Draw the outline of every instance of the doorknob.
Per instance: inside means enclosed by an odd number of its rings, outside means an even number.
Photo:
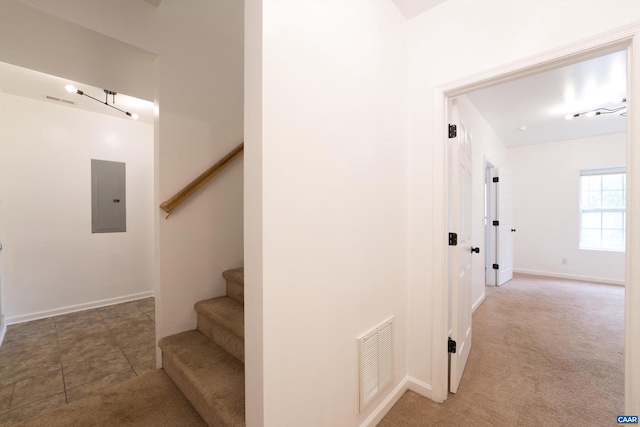
[[[516,232],[516,229],[511,229],[511,232]]]
[[[480,253],[480,248],[478,247],[471,247],[471,252],[474,253]]]

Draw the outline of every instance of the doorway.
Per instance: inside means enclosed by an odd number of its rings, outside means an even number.
[[[630,34],[619,35],[606,35],[594,40],[585,41],[582,45],[577,45],[551,52],[544,57],[531,58],[509,66],[494,70],[481,76],[474,76],[437,89],[435,94],[436,100],[436,120],[448,124],[446,106],[450,99],[473,90],[535,74],[544,70],[589,59],[622,49],[626,50],[629,58],[637,58],[640,51],[638,44],[640,40],[635,31]],[[633,411],[638,400],[635,394],[640,388],[640,376],[633,375],[634,369],[638,367],[640,358],[633,356],[640,352],[640,343],[635,338],[639,333],[638,322],[640,303],[637,280],[640,270],[627,261],[626,266],[626,282],[627,288],[625,318],[625,358],[626,362],[625,377],[626,388],[625,405],[627,411]],[[633,200],[640,198],[640,177],[636,177],[634,171],[640,167],[640,152],[634,148],[632,143],[640,118],[630,104],[629,109],[627,136],[627,145],[628,199]],[[433,395],[435,400],[446,400],[446,378],[440,373],[446,362],[446,351],[441,347],[433,352],[433,376],[434,380]],[[625,259],[632,260],[634,247],[631,243],[639,240],[637,219],[629,212],[626,232],[628,245]],[[447,335],[446,320],[449,314],[440,315],[434,312],[434,327],[437,332],[435,338]],[[632,78],[634,65],[630,60],[627,71],[629,99],[638,96],[639,88],[633,84]],[[434,172],[434,179],[440,182],[446,182],[448,172],[445,167]],[[446,139],[441,126],[436,138],[442,147],[446,147]],[[447,216],[436,203],[433,214],[438,218]],[[437,254],[447,260],[447,252],[444,246],[439,249],[445,253]],[[454,305],[452,310],[470,310],[470,307],[459,308]],[[436,151],[446,154],[446,150],[441,148]],[[446,277],[446,268],[442,267],[442,272]],[[437,292],[437,295],[446,295],[446,292]],[[628,203],[629,208],[633,208],[633,203]],[[446,192],[439,196],[446,198]],[[446,208],[447,204],[442,202],[442,207]]]

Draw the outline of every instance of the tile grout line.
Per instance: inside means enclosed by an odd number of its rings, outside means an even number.
[[[53,318],[56,334],[56,341],[58,348],[58,354],[60,358],[60,365],[63,383],[63,385],[65,396],[65,401],[67,405],[69,403],[67,394],[67,390],[64,371],[64,367],[62,363],[62,357],[59,340],[58,326],[55,318]]]
[[[132,370],[133,370],[133,368],[121,346],[116,337],[112,332],[111,328],[105,319],[100,311],[98,311],[99,315],[101,316],[102,320],[106,327],[110,335],[116,344],[117,344],[118,348],[129,364],[130,365]]]
[[[137,377],[138,375],[136,371],[121,345],[113,334],[110,327],[109,326],[104,319],[104,318],[100,312],[98,311],[99,314],[106,327],[109,332],[109,334],[117,344],[120,351],[123,355],[129,364],[131,369]],[[138,308],[137,304],[136,303],[136,308]]]
[[[51,319],[54,325],[54,329],[56,336],[56,341],[57,353],[59,357],[59,362],[60,370],[63,382],[63,387],[65,395],[65,400],[63,405],[70,403],[66,382],[65,372],[65,368],[62,362],[62,356],[60,340],[60,332],[58,322],[52,315]],[[119,352],[124,356],[135,376],[139,376],[135,368],[130,359],[126,354],[122,346],[118,341],[113,333],[112,329],[106,321],[110,316],[104,315],[97,309],[95,309],[104,325],[106,327],[110,337],[116,342]],[[11,405],[15,396],[17,382],[13,382],[12,387],[11,396],[9,400],[9,407],[3,413],[19,409],[24,407],[50,398],[56,394],[50,395],[29,403],[12,408]],[[135,304],[136,309],[140,312],[150,321],[155,325],[155,321],[137,304]],[[84,328],[86,322],[81,322],[81,323]],[[33,417],[27,417],[21,421],[23,421]],[[117,373],[124,372],[124,370],[116,372]]]
[[[75,387],[70,387],[69,390],[72,390],[90,383],[90,382],[95,381],[97,380],[95,379],[94,380],[90,380],[74,386]],[[94,360],[93,357],[92,359],[88,359],[84,361],[69,365],[68,368],[70,368],[73,366]],[[117,351],[110,352],[105,354],[108,355],[115,354],[119,352],[122,353],[122,351],[119,347]],[[110,374],[106,374],[108,375],[103,375],[105,376],[112,375]],[[97,381],[98,380],[102,378],[98,378]]]
[[[9,400],[9,406],[8,406],[6,411],[3,412],[7,412],[12,409],[11,407],[11,403],[12,403],[15,390],[15,385],[16,387],[17,382],[14,382],[13,385],[10,399]]]
[[[108,332],[110,337],[112,338],[118,347],[118,351],[123,355],[129,364],[131,369],[137,377],[135,370],[129,361],[121,346],[113,334],[109,325],[105,319],[105,315],[104,317],[99,308],[94,309],[100,318]],[[92,381],[73,387],[73,389],[84,386]],[[106,375],[105,377],[116,373],[123,372],[124,371],[120,371]],[[100,378],[100,379],[104,378],[104,377]],[[66,387],[65,392],[66,394]],[[81,363],[83,362],[78,362]],[[67,399],[68,401],[68,396]]]
[[[151,321],[152,321],[155,327],[155,321],[150,318],[147,313],[145,313],[143,309],[138,306],[137,302],[136,304],[136,308],[145,316]],[[136,376],[140,376],[139,375],[134,366],[129,359],[124,351],[123,350],[123,354],[125,354],[125,357],[130,364]],[[154,358],[155,360],[155,355]]]
[[[128,371],[127,369],[124,369],[119,371],[113,372],[105,376],[98,379],[97,381],[99,381],[105,378],[114,376],[115,375]],[[85,397],[89,397],[94,395],[98,393],[92,392],[94,393],[85,394],[81,397],[77,399],[73,401],[84,399]],[[90,384],[94,382],[96,382],[92,381],[78,386],[71,389],[72,390],[74,390]],[[97,392],[99,393],[108,388],[113,386],[117,384],[112,384],[108,386],[102,388]],[[129,369],[133,370],[132,368]],[[135,370],[134,373],[135,375]]]
[[[40,399],[20,405],[15,407],[11,407],[15,393],[15,387],[19,381],[14,383],[13,384],[12,395],[10,401],[9,406],[6,411],[2,412],[2,414],[8,413],[17,410],[24,408],[30,405],[35,404],[56,395],[57,393],[47,396],[45,396]],[[61,356],[58,339],[57,326],[55,319],[52,318],[54,323],[56,336],[56,340],[58,347],[58,354]],[[34,415],[32,416],[28,416],[19,422],[25,421],[38,415]],[[67,402],[66,395],[66,388],[65,391],[65,402]],[[63,388],[64,386],[64,374],[63,377]],[[61,369],[62,374],[62,365],[60,361]]]
[[[3,412],[0,413],[0,415],[6,414],[13,411],[22,409],[28,406],[41,402],[54,396],[59,393],[57,393],[52,395],[44,397],[40,399],[12,408],[8,409]],[[32,417],[31,415],[26,418],[22,419],[20,422],[26,421],[34,417],[38,415],[33,415]],[[65,394],[65,401],[66,399],[66,392]]]

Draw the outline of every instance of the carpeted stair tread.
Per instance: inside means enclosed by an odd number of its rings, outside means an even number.
[[[133,379],[109,388],[97,395],[78,400],[52,411],[19,424],[23,427],[82,427],[105,426],[124,426],[155,427],[160,426],[191,427],[206,426],[206,424],[176,386],[162,369],[156,369]]]
[[[244,362],[244,305],[236,300],[226,297],[221,297],[199,302],[194,306],[197,312],[197,330],[242,362]]]
[[[203,315],[227,329],[244,340],[244,305],[233,299],[228,297],[220,297],[201,301],[195,304],[195,308],[198,313]]]
[[[244,267],[239,268],[227,270],[223,272],[223,277],[227,280],[236,282],[242,285],[244,285]]]
[[[223,276],[226,280],[226,292],[227,296],[236,300],[240,302],[240,303],[244,303],[244,268],[235,268],[237,269],[228,270],[223,272]]]
[[[234,357],[198,331],[194,330],[181,333],[160,339],[159,346],[163,352],[163,368],[195,408],[203,419],[211,426],[245,427],[244,410],[244,365]]]

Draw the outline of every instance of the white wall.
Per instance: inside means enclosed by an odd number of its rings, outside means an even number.
[[[513,169],[514,185],[514,219],[517,232],[514,236],[514,269],[521,272],[621,284],[625,282],[625,252],[579,250],[579,174],[581,169],[625,166],[626,162],[626,151],[625,133],[608,135],[509,148],[508,153]],[[567,261],[566,265],[561,264],[564,257]]]
[[[6,330],[6,323],[4,303],[4,290],[3,292],[4,285],[3,280],[4,258],[0,249],[0,346],[2,344]],[[3,229],[3,205],[2,201],[4,198],[2,188],[3,190],[1,168],[1,162],[0,164],[0,245],[3,241],[4,236]],[[4,111],[4,98],[0,96],[0,112]],[[2,119],[0,114],[0,135],[4,128]]]
[[[154,86],[153,73],[155,54],[88,29],[85,22],[80,21],[75,24],[53,16],[15,0],[2,0],[0,4],[0,61],[5,62],[98,87],[108,88],[117,92],[148,100],[154,100]],[[132,22],[127,19],[115,19],[102,15],[105,23],[124,22]],[[61,1],[47,1],[46,6],[61,9]],[[95,8],[96,2],[84,1],[84,8]],[[74,4],[71,9],[78,11],[84,9]]]
[[[70,108],[52,103],[0,93],[2,108],[0,112],[0,172],[2,181],[4,292],[8,322],[12,323],[152,295],[153,209],[153,125]],[[126,162],[127,232],[91,234],[91,159]]]
[[[4,0],[6,22],[13,20],[20,25],[29,25],[28,42],[14,43],[11,30],[0,41],[0,59],[40,71],[56,68],[57,75],[96,86],[108,87],[122,93],[131,94],[130,87],[148,88],[150,83],[155,92],[152,96],[159,108],[159,118],[156,123],[156,206],[170,197],[218,160],[243,140],[243,73],[244,1],[190,0],[187,7],[182,0],[163,0],[157,8],[144,1],[116,0],[68,0],[62,1]],[[157,311],[156,324],[159,338],[196,327],[196,316],[193,305],[196,301],[225,294],[225,283],[221,275],[222,271],[243,265],[243,227],[242,156],[175,211],[168,221],[157,208],[156,299]],[[63,44],[70,39],[84,41],[74,50]],[[102,61],[109,61],[108,74],[102,71]],[[47,46],[48,52],[42,55],[39,45]]]
[[[404,42],[397,42],[397,30],[380,31],[388,25],[377,26],[371,35],[365,27],[389,16],[386,2],[266,2],[264,56],[290,66],[282,75],[293,79],[287,83],[274,74],[275,63],[263,72],[272,79],[263,91],[265,112],[283,113],[269,118],[262,131],[262,181],[246,185],[256,191],[264,184],[264,199],[253,193],[247,199],[258,200],[265,213],[246,240],[248,246],[260,246],[265,255],[263,272],[246,272],[263,278],[264,298],[253,305],[265,310],[264,345],[274,348],[265,354],[265,364],[248,373],[264,369],[265,387],[258,392],[271,397],[263,403],[267,421],[290,417],[295,421],[305,411],[309,421],[330,424],[333,419],[354,423],[355,398],[346,402],[354,387],[336,389],[335,385],[354,384],[353,377],[333,382],[337,374],[353,375],[354,337],[380,317],[368,307],[405,307],[396,299],[406,291],[401,278],[406,248],[390,237],[406,225],[405,212],[395,206],[407,191],[399,158],[409,158],[409,270],[409,311],[409,333],[406,341],[409,373],[421,381],[431,383],[433,248],[444,237],[431,235],[435,191],[430,173],[433,165],[433,88],[442,83],[575,41],[636,20],[640,13],[640,4],[635,0],[598,1],[584,0],[578,9],[572,1],[494,0],[483,1],[447,0],[432,10],[409,21],[408,46],[409,148],[402,142],[392,148],[383,142],[404,139],[404,131],[392,131],[393,138],[381,138],[379,129],[403,120],[407,110],[399,102],[383,97],[379,82],[371,86],[370,79],[388,74],[387,67],[403,62]],[[68,0],[63,3],[40,0],[38,7],[59,9],[57,14],[110,37],[158,54],[156,102],[160,100],[158,183],[161,201],[238,143],[242,134],[242,2],[189,1],[189,8],[177,0],[163,0],[157,10],[147,3],[124,0]],[[236,163],[205,191],[210,191],[167,221],[161,220],[160,238],[162,267],[159,289],[164,296],[157,319],[161,336],[195,325],[192,304],[197,297],[224,291],[220,271],[242,260],[242,232],[241,163]],[[338,371],[302,373],[302,358],[292,354],[302,348],[301,356],[309,356],[311,352],[309,329],[327,342],[326,350],[316,350],[310,358]],[[317,120],[308,130],[289,129],[283,142],[278,139],[277,121],[285,128],[301,119],[309,120],[317,113]],[[307,250],[313,237],[320,241],[319,250],[331,248],[324,263]],[[350,59],[369,55],[373,45],[381,56],[375,67],[365,68],[372,60],[356,64]],[[303,380],[312,379],[313,396],[288,394]],[[314,6],[331,10],[312,20],[299,10]],[[285,105],[295,90],[319,97]],[[364,288],[374,293],[367,306],[357,299]],[[331,306],[331,322],[322,325],[318,314]],[[312,151],[309,141],[331,141],[322,157],[318,143]],[[381,159],[377,175],[365,166],[374,159]],[[55,32],[42,34],[34,27],[29,37],[55,37]],[[38,66],[58,58],[33,56]],[[249,256],[263,257],[259,249],[247,247]],[[356,141],[380,151],[355,149]],[[366,191],[351,191],[360,178]],[[301,213],[310,215],[288,223],[283,221]],[[338,181],[334,161],[345,171]],[[283,89],[283,101],[276,100],[275,89]],[[108,25],[118,17],[129,24]],[[277,48],[305,40],[307,45]],[[27,49],[16,52],[26,57],[34,52]],[[291,212],[277,210],[280,204],[288,206]],[[290,157],[303,161],[291,167]],[[281,220],[273,219],[274,213],[284,213]],[[285,300],[282,291],[294,290]],[[283,271],[284,265],[294,265],[291,271]],[[379,241],[387,243],[384,249],[376,246]],[[309,314],[291,301],[303,304]],[[282,24],[281,39],[275,31]],[[355,5],[361,10],[344,12]],[[285,192],[299,184],[290,196]],[[339,147],[338,139],[350,142]],[[338,160],[328,159],[334,151]],[[277,191],[274,180],[284,188]],[[290,350],[280,361],[276,357]],[[278,249],[281,258],[273,259]]]
[[[439,145],[434,145],[434,131],[445,123],[434,123],[434,88],[510,62],[544,52],[637,21],[640,16],[640,2],[633,0],[619,0],[608,2],[581,0],[579,8],[574,1],[488,0],[480,2],[465,0],[447,0],[429,11],[409,21],[408,33],[409,141],[409,286],[409,330],[408,341],[409,373],[424,382],[432,385],[432,363],[431,352],[435,344],[445,351],[445,342],[434,343],[432,333],[433,294],[439,296],[439,288],[434,286],[433,271],[434,245],[443,246],[445,237],[432,235],[434,224],[434,207],[440,207],[442,183],[433,181],[431,173],[434,165],[441,161]]]
[[[489,161],[496,167],[512,167],[508,164],[507,155],[507,149],[503,142],[477,109],[466,96],[459,96],[458,101],[458,110],[460,118],[465,121],[466,126],[472,137],[472,194],[471,217],[472,245],[480,248],[480,254],[472,254],[472,296],[471,300],[474,308],[478,307],[485,295],[485,257],[487,249],[485,245],[485,237],[484,214],[485,200],[484,196],[485,174],[484,164],[485,159]]]
[[[263,279],[263,203],[262,188],[263,184],[262,131],[262,23],[263,13],[261,1],[246,1],[245,6],[245,25],[244,120],[245,152],[244,166],[244,224],[245,272],[245,403],[246,425],[251,426],[260,426],[264,424],[264,342],[263,320],[264,308]]]
[[[247,57],[247,63],[261,62],[262,74],[258,74],[255,63],[246,87],[259,90],[261,79],[262,115],[247,114],[246,133],[249,150],[257,156],[262,151],[262,176],[246,171],[247,206],[262,206],[262,217],[247,230],[246,259],[262,259],[262,263],[247,264],[247,277],[262,278],[262,301],[247,300],[246,311],[263,310],[263,385],[247,403],[248,418],[256,411],[264,411],[264,419],[251,418],[258,426],[359,426],[406,375],[405,331],[406,325],[406,115],[405,20],[390,1],[319,2],[318,1],[263,1],[262,34],[248,28],[246,41],[254,53],[263,57]],[[396,316],[395,382],[365,413],[357,417],[357,337],[392,315]],[[264,408],[256,408],[259,392],[264,400]],[[253,378],[247,379],[247,390],[254,389]],[[247,331],[260,324],[245,324]]]

